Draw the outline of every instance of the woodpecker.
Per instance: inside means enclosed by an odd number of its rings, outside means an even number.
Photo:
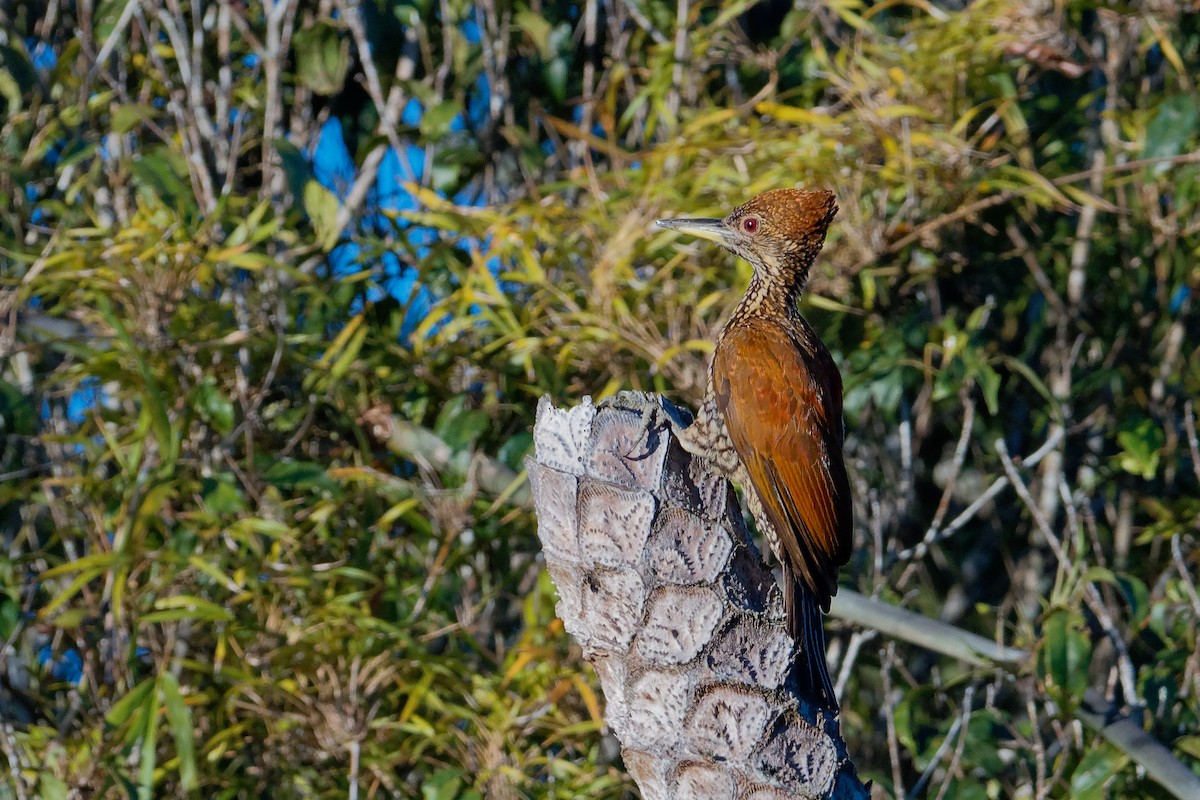
[[[657,225],[716,242],[754,266],[748,289],[717,339],[705,395],[692,425],[678,431],[684,449],[710,462],[721,473],[741,486],[757,526],[782,566],[784,604],[790,632],[800,652],[798,677],[804,693],[822,707],[837,712],[837,701],[828,672],[822,616],[837,590],[837,570],[848,561],[852,546],[853,511],[843,458],[843,405],[841,376],[829,352],[796,306],[838,206],[831,191],[783,189],[764,192],[720,219],[660,219]]]

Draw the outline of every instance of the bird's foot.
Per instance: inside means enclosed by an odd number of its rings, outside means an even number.
[[[663,396],[634,390],[625,390],[603,399],[597,404],[599,409],[610,409],[637,415],[640,419],[639,438],[649,443],[665,428],[669,428],[683,449],[695,456],[707,459],[704,444],[699,437],[699,431],[694,425],[695,417],[689,410],[672,402]]]
[[[595,406],[602,410],[611,409],[641,417],[640,429],[641,439],[650,443],[665,428],[669,428],[681,447],[692,455],[702,459],[709,471],[719,469],[711,461],[706,439],[702,437],[702,430],[695,425],[696,417],[687,409],[673,403],[665,397],[647,392],[624,390],[603,399]]]
[[[636,390],[622,390],[599,401],[596,408],[603,409],[608,408],[637,413],[645,417],[649,409],[657,405],[656,395]]]

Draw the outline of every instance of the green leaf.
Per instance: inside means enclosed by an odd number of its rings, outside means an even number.
[[[1150,604],[1149,591],[1145,582],[1133,574],[1122,574],[1116,577],[1116,581],[1130,607],[1130,621],[1135,626],[1140,625],[1150,613]]]
[[[328,21],[322,20],[297,31],[293,38],[297,77],[300,82],[318,94],[326,96],[338,95],[343,88],[350,64],[349,39],[343,36],[340,27]]]
[[[1174,745],[1175,749],[1188,755],[1196,759],[1200,759],[1200,735],[1191,735],[1181,737],[1175,741]]]
[[[334,361],[330,369],[330,374],[333,379],[340,379],[348,372],[360,353],[369,331],[368,326],[362,325],[355,330],[343,349]]]
[[[433,165],[433,175],[432,186],[435,191],[446,193],[450,193],[457,184],[462,170],[459,165],[447,162],[445,157],[448,153],[441,151]]]
[[[536,13],[529,9],[522,9],[514,16],[514,22],[517,28],[524,32],[534,44],[543,60],[549,60],[553,54],[551,42],[551,34],[552,28],[550,22],[541,14]]]
[[[68,790],[66,783],[48,771],[42,769],[38,775],[37,792],[36,796],[44,800],[67,800]]]
[[[893,711],[894,725],[898,741],[914,756],[920,752],[913,733],[913,703],[916,702],[917,692],[911,692],[904,695],[896,705]]]
[[[0,434],[8,436],[31,436],[35,434],[37,429],[37,418],[33,405],[16,386],[0,379]]]
[[[1142,159],[1171,158],[1183,152],[1184,147],[1195,135],[1200,125],[1200,106],[1194,94],[1180,94],[1161,103],[1155,115],[1146,128],[1146,136],[1142,154]],[[1169,163],[1161,163],[1153,167],[1153,172],[1159,174],[1171,168]]]
[[[127,332],[121,320],[116,316],[107,295],[101,295],[99,299],[99,311],[115,332],[117,338],[122,344],[127,354],[131,355],[136,362],[142,381],[143,413],[149,417],[151,427],[157,440],[163,467],[168,470],[173,467],[178,457],[180,442],[171,423],[167,410],[164,394],[141,349]]]
[[[193,737],[193,726],[191,713],[184,701],[176,677],[169,671],[163,673],[160,678],[160,688],[168,722],[175,744],[181,784],[185,791],[195,790],[198,786]]]
[[[944,800],[990,800],[985,784],[973,781],[953,781],[946,784],[947,790],[944,796]]]
[[[1057,407],[1058,402],[1043,380],[1029,366],[1019,359],[1004,355],[1001,360],[1004,365],[1024,377],[1043,399],[1053,408]]]
[[[403,26],[415,28],[421,24],[420,9],[415,5],[398,5],[392,8],[393,15]]]
[[[1039,665],[1044,676],[1060,691],[1071,697],[1080,697],[1087,687],[1087,672],[1091,660],[1092,648],[1082,615],[1078,612],[1060,608],[1051,611],[1043,626],[1044,643],[1039,653]]]
[[[335,195],[315,180],[309,180],[304,187],[304,206],[316,232],[318,245],[327,253],[334,248],[340,233],[338,222],[339,201]]]
[[[285,489],[313,489],[335,493],[339,487],[328,476],[324,466],[318,463],[285,459],[275,463],[264,473],[263,478],[274,486]]]
[[[108,565],[102,567],[92,568],[81,571],[73,580],[48,603],[40,609],[39,614],[42,618],[50,618],[56,610],[69,601],[89,583],[96,578],[107,571]],[[104,554],[110,562],[115,564],[120,555],[115,554]]]
[[[1123,470],[1146,480],[1152,480],[1157,472],[1160,459],[1159,452],[1163,445],[1165,438],[1161,427],[1151,420],[1144,418],[1135,422],[1127,422],[1117,436],[1117,440],[1123,451],[1118,457],[1118,463]]]
[[[147,697],[151,695],[155,688],[155,682],[153,678],[147,678],[132,689],[112,706],[105,716],[105,721],[115,727],[120,727],[128,721],[135,711],[144,709]]]
[[[996,746],[996,732],[1006,727],[1010,720],[987,709],[981,709],[972,714],[966,731],[962,733],[963,739],[962,747],[965,761],[988,775],[1000,774],[1005,769],[1005,763]]]
[[[1113,777],[1129,763],[1129,757],[1104,743],[1097,743],[1083,756],[1070,778],[1072,800],[1101,800],[1107,796],[1107,790]]]
[[[114,32],[127,3],[125,0],[102,0],[96,7],[93,19],[93,32],[96,38],[96,49],[98,50],[101,45]]]
[[[898,371],[894,371],[882,378],[871,382],[869,386],[870,397],[878,410],[888,413],[894,412],[898,407],[903,394],[903,383],[902,378]]]
[[[201,484],[201,498],[205,508],[210,512],[216,514],[231,514],[246,510],[245,498],[236,477],[232,473],[226,472],[202,479]]]
[[[92,613],[91,609],[85,607],[83,608],[73,608],[55,616],[50,622],[54,627],[68,630],[73,629],[81,625]]]
[[[469,449],[483,432],[492,424],[484,411],[467,409],[467,397],[461,394],[445,404],[434,426],[435,431],[453,450],[460,451]]]
[[[0,96],[4,99],[7,106],[7,110],[9,114],[19,112],[22,107],[22,95],[21,88],[8,70],[0,68]]]
[[[213,378],[207,378],[195,388],[193,405],[196,411],[220,433],[227,436],[234,428],[234,412],[233,405],[229,398],[221,392]]]
[[[568,64],[566,58],[558,57],[549,62],[545,68],[544,75],[546,83],[554,99],[560,103],[564,102],[566,97],[568,73]]]
[[[20,609],[19,605],[12,597],[7,594],[0,594],[0,640],[9,640],[18,623],[20,616]]]
[[[996,415],[999,411],[999,400],[998,395],[1001,382],[999,374],[990,366],[982,363],[976,375],[980,385],[989,414]]]
[[[134,179],[132,183],[140,194],[186,216],[196,209],[195,197],[188,179],[187,165],[182,156],[165,146],[147,147],[139,154],[135,154],[129,167]]]
[[[252,534],[275,538],[287,535],[292,530],[289,526],[283,523],[271,520],[250,517],[241,519],[229,526],[227,530],[228,534],[236,539],[243,539]]]
[[[307,182],[314,177],[308,162],[299,148],[291,142],[282,138],[277,138],[272,142],[276,152],[279,156],[287,178],[288,188],[294,202],[303,202]]]
[[[173,617],[175,619],[190,618],[218,622],[227,622],[233,620],[233,615],[227,610],[214,602],[192,595],[174,595],[156,600],[154,604],[156,611],[178,610],[184,612],[182,615]],[[157,614],[151,613],[141,616],[142,622],[157,622]]]
[[[518,473],[523,467],[524,457],[532,452],[533,438],[530,431],[520,431],[512,436],[502,445],[497,453],[497,459]]]
[[[421,117],[419,128],[423,136],[429,140],[436,140],[440,139],[450,132],[450,127],[454,119],[462,110],[460,105],[453,101],[444,101],[431,106],[425,110]]]
[[[455,800],[458,796],[462,781],[462,775],[461,771],[449,768],[445,768],[440,770],[422,784],[422,800]]]
[[[33,92],[38,85],[38,77],[23,48],[18,49],[7,44],[0,44],[0,74],[3,78],[4,87],[2,92],[9,105],[7,114],[12,115],[20,111],[23,106],[22,92]],[[14,38],[9,40],[19,42],[22,40]]]
[[[125,134],[147,121],[154,118],[156,111],[152,106],[141,104],[126,104],[118,106],[113,112],[110,125],[114,133]]]

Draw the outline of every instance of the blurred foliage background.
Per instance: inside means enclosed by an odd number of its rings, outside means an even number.
[[[0,798],[207,796],[212,797],[616,798],[632,796],[592,678],[557,620],[520,474],[538,396],[564,404],[638,387],[693,404],[702,392],[710,341],[748,279],[748,266],[651,226],[656,216],[718,214],[763,189],[827,185],[842,206],[803,309],[843,366],[857,515],[857,551],[842,584],[1037,654],[1020,674],[975,668],[829,621],[849,752],[883,798],[1166,797],[1136,764],[1074,721],[1083,690],[1095,686],[1195,770],[1200,769],[1197,526],[1200,486],[1195,399],[1200,392],[1200,98],[1200,12],[1184,3],[1074,0],[889,1],[527,0],[56,0],[0,6],[0,635]]]

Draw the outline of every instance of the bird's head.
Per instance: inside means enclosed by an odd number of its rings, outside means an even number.
[[[798,285],[804,282],[813,261],[822,247],[828,227],[837,211],[836,201],[832,192],[825,190],[778,189],[763,193],[735,209],[723,218],[657,220],[658,225],[719,243],[723,247],[751,263],[763,278]]]

